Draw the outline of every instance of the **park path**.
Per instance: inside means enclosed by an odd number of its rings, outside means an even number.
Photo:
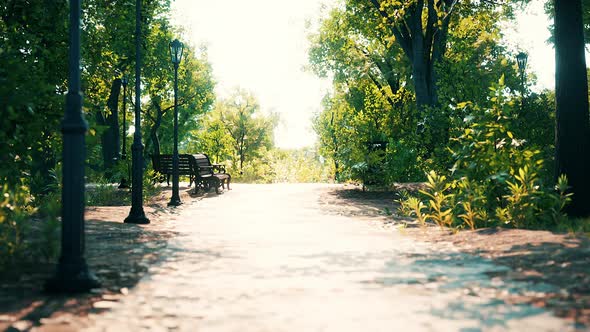
[[[386,230],[354,217],[326,213],[320,201],[321,194],[334,188],[330,185],[252,185],[236,184],[231,191],[186,204],[165,223],[180,234],[167,245],[162,262],[151,267],[148,274],[111,310],[90,316],[92,324],[88,331],[414,331],[570,331],[572,327],[545,310],[525,305],[509,305],[497,298],[503,292],[542,292],[547,285],[538,285],[533,290],[529,284],[508,283],[489,276],[506,268],[480,258],[459,253],[451,247],[439,248],[417,242],[393,230]]]

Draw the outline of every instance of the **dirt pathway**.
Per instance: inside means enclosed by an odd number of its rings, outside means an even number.
[[[118,301],[109,302],[110,310],[90,315],[90,331],[323,331],[571,331],[573,327],[547,310],[526,305],[510,305],[498,298],[505,293],[541,293],[550,290],[552,286],[542,283],[509,282],[489,276],[507,270],[485,259],[461,253],[450,244],[442,248],[413,240],[396,232],[364,222],[365,217],[331,213],[325,209],[321,196],[334,187],[327,185],[238,185],[230,192],[186,204],[178,215],[170,215],[166,227],[178,233],[161,252],[164,259],[148,268],[148,272],[130,292]]]

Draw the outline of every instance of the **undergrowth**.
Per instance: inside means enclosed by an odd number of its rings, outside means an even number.
[[[449,149],[454,165],[448,172],[437,172],[433,170],[427,173],[426,188],[414,196],[405,195],[400,201],[400,211],[404,214],[416,217],[422,225],[429,220],[442,227],[450,227],[456,229],[501,226],[520,228],[535,228],[552,229],[565,224],[568,217],[561,211],[571,198],[571,194],[565,194],[568,188],[566,176],[560,176],[555,186],[548,185],[540,175],[544,169],[545,160],[541,156],[541,152],[537,149],[527,146],[525,140],[516,138],[509,128],[514,118],[511,101],[506,100],[502,79],[499,84],[491,88],[492,92],[490,99],[493,103],[492,107],[484,109],[470,103],[462,103],[456,106],[463,109],[467,115],[464,121],[467,125],[452,140],[453,144]]]

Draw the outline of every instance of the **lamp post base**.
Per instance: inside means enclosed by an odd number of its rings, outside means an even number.
[[[183,204],[181,200],[179,199],[181,198],[175,198],[173,197],[168,204],[168,206],[179,206]]]
[[[129,215],[124,221],[124,223],[139,224],[149,224],[150,220],[146,217],[144,212],[143,209],[136,209],[132,207]]]
[[[68,264],[61,263],[55,276],[47,281],[45,285],[45,291],[49,293],[80,293],[87,292],[95,288],[100,288],[100,282],[93,273],[89,272],[85,264],[81,267]]]

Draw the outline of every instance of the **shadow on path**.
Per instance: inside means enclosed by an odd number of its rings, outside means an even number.
[[[448,231],[442,231],[437,227],[428,227],[424,229],[404,229],[399,232],[411,238],[432,243],[434,249],[441,253],[441,257],[435,259],[434,263],[441,259],[448,260],[447,264],[453,265],[460,264],[473,266],[473,262],[466,260],[461,256],[446,254],[450,246],[474,257],[484,257],[495,264],[507,268],[497,271],[487,271],[490,280],[501,285],[506,291],[496,292],[495,296],[502,301],[517,304],[530,304],[539,308],[548,308],[558,316],[578,324],[578,327],[590,326],[590,256],[590,241],[587,237],[541,231],[514,229],[491,228],[472,231],[462,231],[455,234]],[[328,213],[349,216],[382,216],[382,224],[396,224],[399,217],[385,217],[382,212],[385,207],[397,208],[395,192],[364,192],[353,189],[335,189],[324,194],[320,200]],[[385,285],[416,282],[421,283],[428,283],[428,278],[413,281],[410,276],[398,276],[375,281]],[[471,312],[468,316],[477,316],[480,309],[472,309],[459,302],[453,311]],[[478,297],[479,291],[490,292],[480,287],[474,290],[467,288],[468,293]],[[510,291],[508,284],[521,283],[519,292]],[[433,267],[431,259],[423,259],[416,264]],[[404,224],[409,227],[412,223],[404,220]],[[447,311],[440,311],[441,315],[449,315]],[[534,289],[541,285],[541,292]]]
[[[116,301],[134,287],[147,272],[150,266],[162,259],[161,249],[167,246],[168,239],[173,236],[174,232],[149,228],[136,225],[109,221],[87,220],[86,225],[86,258],[90,269],[101,280],[102,288],[93,290],[90,294],[56,295],[48,295],[43,292],[44,282],[53,275],[56,266],[47,263],[30,266],[22,266],[9,275],[3,276],[1,281],[0,298],[0,331],[15,329],[10,327],[16,322],[17,330],[24,330],[33,326],[50,325],[74,328],[81,326],[72,326],[70,317],[85,317],[88,313],[108,309],[110,301]]]

